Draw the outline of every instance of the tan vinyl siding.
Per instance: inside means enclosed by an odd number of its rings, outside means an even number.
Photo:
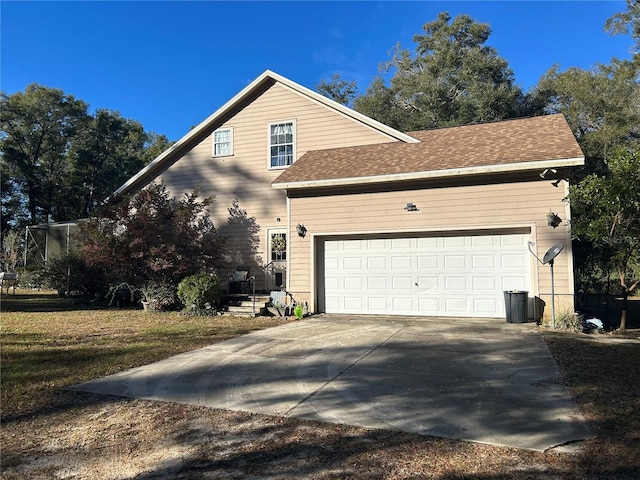
[[[265,250],[266,228],[287,227],[286,195],[284,191],[272,189],[271,183],[284,169],[269,169],[268,126],[271,122],[294,120],[296,124],[296,159],[309,150],[395,141],[389,137],[276,83],[246,106],[238,111],[223,124],[212,126],[210,133],[219,128],[233,127],[234,135],[233,156],[212,157],[211,134],[197,145],[164,172],[161,177],[171,193],[179,198],[199,184],[201,197],[215,196],[215,201],[210,209],[213,222],[221,234],[236,238],[236,231],[228,226],[229,208],[235,198],[239,201],[239,207],[247,211],[247,217],[255,217],[255,223],[259,228],[258,236],[260,244],[256,245],[257,263],[268,264],[270,255]],[[232,263],[246,263],[252,255],[251,246],[246,241],[238,249],[232,239],[234,249]]]
[[[547,181],[526,182],[489,185],[480,185],[386,192],[338,195],[291,199],[291,219],[292,229],[298,223],[303,223],[308,230],[308,236],[303,239],[292,235],[289,280],[289,286],[296,295],[311,300],[313,291],[311,249],[314,236],[324,236],[334,234],[368,234],[397,232],[404,236],[411,236],[421,232],[476,231],[515,229],[531,232],[531,240],[536,243],[534,249],[541,260],[548,248],[557,243],[565,244],[565,251],[555,260],[555,289],[558,294],[573,294],[570,264],[571,251],[563,199],[565,192],[562,188],[555,188]],[[546,294],[551,292],[550,270],[548,265],[540,265],[532,255],[532,266],[537,266],[537,274],[533,278],[535,294]],[[564,220],[557,229],[547,226],[546,215],[551,209]],[[418,212],[408,212],[403,209],[409,201],[418,207]]]

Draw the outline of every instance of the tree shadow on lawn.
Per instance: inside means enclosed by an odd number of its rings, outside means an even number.
[[[151,342],[116,345],[107,342],[103,346],[92,344],[77,344],[43,345],[27,350],[8,352],[11,344],[17,342],[31,342],[35,346],[39,340],[38,335],[6,335],[3,341],[3,356],[2,423],[5,428],[13,423],[63,413],[78,406],[74,399],[79,399],[81,405],[86,406],[87,399],[92,399],[97,402],[104,402],[105,397],[94,395],[76,397],[66,389],[77,383],[109,375],[161,359],[177,352],[167,352],[164,340],[158,337]],[[75,375],[78,365],[82,365],[82,375]],[[12,410],[7,411],[8,404]]]
[[[68,298],[60,297],[56,292],[46,292],[22,291],[18,290],[15,294],[2,294],[0,297],[0,311],[5,312],[47,312],[68,311],[92,308],[98,308],[91,305],[89,299],[80,297],[76,298]]]
[[[621,420],[616,422],[606,414],[590,414],[592,425],[603,437],[585,441],[585,450],[573,455],[549,454],[397,432],[376,430],[238,412],[229,414],[219,409],[187,406],[187,418],[174,417],[166,439],[166,443],[185,449],[183,455],[158,461],[151,471],[141,472],[135,477],[141,480],[157,478],[198,478],[216,473],[227,478],[244,478],[257,475],[284,478],[393,478],[394,473],[406,477],[406,472],[412,472],[413,478],[427,477],[445,479],[466,477],[481,479],[516,478],[539,478],[540,473],[560,478],[636,478],[640,469],[640,438],[634,438],[638,431]],[[183,408],[158,402],[144,402],[103,395],[70,391],[61,386],[52,388],[45,404],[2,420],[4,431],[18,421],[36,429],[54,422],[59,425],[72,425],[84,415],[92,415],[114,403],[124,404],[132,409],[147,405],[169,412]],[[586,355],[583,373],[572,381],[586,392],[598,391],[599,398],[606,402],[615,400],[607,396],[618,377],[633,368],[638,345],[605,346],[573,341],[567,336],[560,335],[555,347],[568,355],[567,361]],[[88,351],[75,354],[66,368],[72,368],[75,361],[92,362],[100,355]],[[45,370],[38,381],[46,381],[46,355],[21,359]],[[610,348],[618,348],[620,365],[607,365],[604,359],[611,358]],[[627,378],[636,384],[626,402],[640,397],[635,376]],[[22,462],[19,450],[11,453],[11,463]],[[580,399],[588,403],[593,401],[590,396]],[[633,401],[626,406],[635,409]],[[479,468],[473,474],[469,468]]]

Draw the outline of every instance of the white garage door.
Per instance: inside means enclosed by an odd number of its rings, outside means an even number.
[[[409,238],[360,239],[330,240],[324,241],[324,297],[324,310],[328,313],[483,317],[505,317],[504,290],[530,290],[530,255],[527,248],[528,235],[521,234]]]

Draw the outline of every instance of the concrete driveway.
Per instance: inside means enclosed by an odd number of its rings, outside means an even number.
[[[278,327],[259,331],[155,363],[75,386],[76,390],[134,398],[173,402],[367,427],[403,431],[541,451],[590,437],[590,432],[563,383],[554,360],[533,324],[510,324],[503,320],[320,315]]]

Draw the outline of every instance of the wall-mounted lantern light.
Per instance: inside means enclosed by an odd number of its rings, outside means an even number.
[[[547,221],[548,225],[553,227],[554,229],[559,226],[562,221],[562,219],[555,213],[551,211],[547,214]]]
[[[407,203],[405,208],[404,209],[409,212],[418,211],[418,207],[413,203]]]
[[[299,236],[303,238],[306,236],[307,230],[305,226],[301,224],[298,224],[296,227],[296,231]]]

